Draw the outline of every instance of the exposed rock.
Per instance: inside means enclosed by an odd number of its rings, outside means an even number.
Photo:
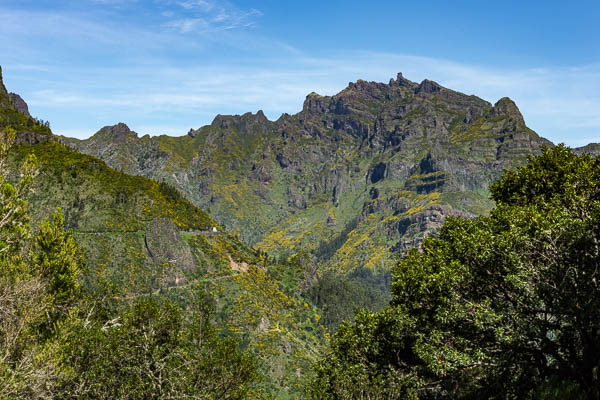
[[[292,353],[292,342],[287,339],[286,338],[283,342],[282,347],[284,353],[289,355],[290,354]]]
[[[386,164],[382,162],[383,163],[379,163],[373,167],[369,174],[368,182],[369,181],[371,182],[370,183],[374,184],[378,182],[383,179],[384,179],[386,171]]]
[[[493,117],[508,117],[510,122],[514,122],[516,124],[520,127],[524,127],[525,125],[524,119],[520,111],[514,101],[507,97],[504,97],[497,101],[489,114]]]
[[[10,100],[9,95],[3,82],[2,72],[1,65],[0,67],[0,107],[5,107],[12,108],[12,104]]]
[[[26,103],[18,94],[14,93],[9,93],[8,95],[10,101],[17,111],[18,111],[25,115],[30,117],[31,116],[29,112],[28,106]]]
[[[438,83],[425,79],[419,85],[415,90],[415,93],[427,93],[431,94],[439,92],[443,89],[442,88]]]
[[[189,246],[181,236],[178,228],[172,221],[165,219],[157,219],[150,222],[146,228],[145,241],[146,248],[148,255],[155,264],[168,264],[175,265],[183,271],[191,271],[195,266],[194,258]],[[171,276],[167,278],[166,285],[180,284],[184,282],[181,273],[175,270]]]
[[[108,139],[114,143],[122,143],[128,140],[133,140],[138,139],[138,134],[130,129],[125,123],[121,122],[117,124],[112,126],[107,126],[103,128],[97,133],[94,135],[99,138]]]
[[[525,163],[528,155],[539,153],[542,146],[551,144],[526,127],[520,112],[512,100],[504,97],[494,105],[478,97],[453,91],[427,79],[418,84],[407,79],[400,73],[387,84],[357,80],[334,96],[322,96],[312,92],[306,98],[301,111],[294,115],[283,114],[276,122],[267,121],[262,112],[233,116],[218,115],[211,125],[190,131],[197,155],[192,162],[187,162],[189,137],[145,140],[141,138],[106,147],[96,135],[88,141],[72,142],[76,148],[100,157],[115,167],[122,166],[142,175],[155,178],[186,176],[174,182],[195,204],[216,210],[214,216],[226,227],[240,231],[249,244],[257,242],[265,249],[275,249],[283,243],[288,247],[284,251],[313,250],[315,246],[334,237],[356,241],[360,239],[360,246],[350,243],[338,257],[330,260],[332,269],[345,262],[358,267],[368,261],[368,254],[359,252],[396,243],[394,250],[417,244],[425,234],[435,230],[444,217],[460,210],[468,215],[483,213],[492,205],[486,188],[507,169]],[[340,227],[354,220],[360,221],[362,231],[350,237],[348,232],[340,236]],[[332,207],[336,207],[336,218],[329,217],[327,211]],[[372,225],[386,220],[381,229]],[[187,140],[185,146],[176,144],[178,140]]]
[[[268,318],[264,316],[262,316],[256,329],[260,332],[263,332],[269,329],[270,325],[270,322]],[[285,353],[288,354],[290,353]]]
[[[329,98],[327,97],[321,96],[314,92],[311,92],[305,99],[303,107],[303,111],[307,112],[311,114],[321,114],[327,112],[329,108]]]
[[[16,136],[15,141],[15,145],[32,145],[46,142],[53,138],[51,135],[49,135],[38,133],[26,131],[19,131]]]
[[[217,115],[210,124],[221,129],[235,129],[238,131],[246,133],[253,133],[256,128],[260,130],[263,126],[263,124],[267,124],[271,121],[267,119],[262,110],[260,110],[255,114],[249,112],[242,115]]]
[[[573,149],[573,152],[579,155],[586,153],[591,155],[596,156],[600,155],[600,143],[591,143],[585,146],[579,147]]]
[[[249,265],[245,262],[235,262],[231,256],[232,255],[227,254],[228,259],[229,261],[229,265],[231,269],[236,271],[241,272],[247,273]]]

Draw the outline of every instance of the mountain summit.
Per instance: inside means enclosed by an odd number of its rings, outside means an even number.
[[[387,84],[357,80],[334,96],[322,96],[313,92],[306,97],[302,110],[294,115],[283,114],[277,121],[268,121],[262,112],[233,116],[218,115],[211,125],[192,130],[184,137],[127,137],[126,141],[105,134],[121,128],[104,128],[88,140],[63,139],[67,144],[80,151],[95,155],[126,172],[169,181],[196,204],[208,210],[212,216],[247,242],[271,253],[287,255],[303,250],[310,252],[331,268],[362,276],[364,270],[385,271],[393,264],[392,254],[418,244],[425,235],[436,230],[448,215],[480,215],[493,206],[486,187],[500,176],[503,170],[525,163],[527,155],[539,153],[542,146],[553,145],[527,127],[515,103],[506,97],[494,105],[476,96],[464,94],[444,87],[433,81],[411,82],[400,73]]]

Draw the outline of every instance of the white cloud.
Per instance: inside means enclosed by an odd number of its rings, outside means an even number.
[[[207,1],[199,0],[190,1],[192,0],[188,1],[180,2],[178,4],[182,7],[186,9],[191,9],[200,8],[204,10],[210,10],[214,8],[214,4]]]
[[[503,96],[511,97],[520,108],[529,126],[552,141],[578,145],[600,140],[600,65],[572,67],[507,70],[460,64],[452,61],[406,55],[375,53],[353,53],[325,58],[293,57],[286,55],[286,64],[277,58],[243,66],[232,66],[159,68],[154,66],[127,71],[102,69],[86,76],[82,81],[112,83],[107,87],[84,86],[79,84],[55,83],[53,89],[31,92],[28,100],[33,109],[44,108],[60,113],[67,109],[87,110],[107,118],[114,115],[143,127],[140,133],[174,133],[185,134],[190,127],[196,128],[211,121],[215,114],[241,113],[263,109],[270,119],[277,119],[282,112],[295,113],[301,109],[305,96],[312,91],[325,95],[333,95],[358,78],[386,82],[401,70],[408,79],[418,81],[428,78],[452,89],[479,96],[493,103]],[[168,129],[169,120],[176,129]],[[154,120],[158,128],[150,129]]]
[[[360,79],[386,82],[401,70],[408,79],[416,81],[428,78],[452,89],[479,96],[493,103],[503,96],[515,99],[530,127],[553,141],[576,145],[600,140],[600,65],[585,65],[520,69],[466,64],[457,61],[403,54],[351,51],[319,57],[308,55],[286,43],[242,29],[255,23],[261,14],[256,9],[243,10],[229,2],[206,0],[156,0],[171,7],[156,11],[156,25],[148,26],[117,20],[96,18],[90,14],[0,9],[0,37],[8,39],[0,41],[1,63],[9,90],[19,92],[30,105],[33,114],[50,121],[59,132],[93,132],[103,125],[120,121],[144,128],[140,133],[178,132],[184,135],[189,128],[209,123],[216,113],[239,113],[263,109],[269,118],[276,119],[282,112],[293,113],[300,111],[306,94],[314,91],[331,96],[343,89],[349,81]],[[217,58],[210,51],[210,43],[217,48],[227,46],[237,57]],[[98,0],[106,3],[125,4],[128,0]]]
[[[226,0],[218,2],[201,0],[190,0],[177,3],[181,8],[178,12],[171,10],[171,19],[162,25],[167,28],[183,34],[196,33],[212,33],[225,30],[240,29],[251,27],[256,23],[255,19],[263,15],[257,9],[242,10]]]

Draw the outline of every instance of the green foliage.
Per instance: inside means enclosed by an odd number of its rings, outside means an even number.
[[[20,132],[24,131],[36,133],[44,135],[52,135],[51,130],[48,122],[35,119],[36,118],[29,117],[11,108],[6,108],[0,107],[0,128],[8,127]]]
[[[345,225],[343,230],[336,236],[332,239],[327,241],[321,241],[318,248],[314,252],[317,257],[322,260],[327,260],[331,258],[336,252],[348,239],[349,233],[353,231],[358,225],[358,218],[354,218]]]
[[[165,197],[167,199],[171,201],[175,201],[182,200],[182,197],[178,190],[173,186],[164,181],[160,181],[159,184],[159,190]]]
[[[103,277],[101,267],[98,276],[81,277],[83,262],[79,248],[71,234],[65,231],[63,214],[59,211],[44,220],[31,232],[25,197],[31,188],[39,188],[33,180],[36,173],[35,156],[21,146],[13,152],[22,163],[20,179],[12,175],[10,184],[1,176],[0,208],[2,212],[0,221],[0,399],[49,399],[124,398],[135,399],[162,398],[242,399],[263,397],[257,385],[261,380],[257,358],[249,351],[242,351],[236,338],[231,335],[224,337],[211,323],[213,312],[207,295],[201,290],[193,292],[196,300],[185,302],[185,308],[164,297],[137,293],[130,299],[123,297],[123,289]],[[87,184],[91,181],[103,191],[130,195],[140,191],[159,204],[158,214],[182,210],[182,217],[191,227],[209,219],[203,212],[151,180],[118,174],[91,157],[78,155],[52,141],[32,148],[39,157],[42,174]],[[14,130],[6,129],[0,135],[0,165],[16,137]],[[42,195],[53,201],[53,192],[45,191]],[[50,185],[58,183],[49,178],[40,183]],[[17,163],[12,159],[8,170]]]
[[[22,240],[28,236],[29,232],[27,208],[27,203],[23,196],[30,190],[33,178],[36,174],[36,160],[35,156],[30,156],[25,159],[21,166],[21,176],[18,182],[14,185],[7,182],[4,176],[0,176],[0,256],[17,252],[22,244]],[[0,169],[4,165],[7,154],[15,139],[16,132],[12,129],[6,127],[0,134]]]
[[[52,295],[57,306],[71,301],[76,297],[79,287],[78,279],[80,266],[82,261],[78,252],[77,244],[72,236],[64,230],[62,213],[59,211],[42,223],[33,239],[32,260],[42,279],[47,280],[49,293]]]
[[[409,369],[402,369],[407,363],[398,359],[403,358],[410,359],[410,355],[398,350],[410,347],[410,334],[416,327],[415,320],[407,317],[393,309],[387,309],[376,314],[363,310],[356,315],[353,324],[345,323],[341,325],[331,345],[331,353],[316,364],[313,379],[306,389],[307,397],[314,399],[393,399],[400,398],[413,399],[417,398],[415,388],[421,380]]]
[[[354,317],[357,308],[364,308],[373,311],[377,311],[385,307],[389,303],[389,298],[383,290],[373,288],[355,279],[351,279],[347,276],[332,271],[328,271],[321,276],[316,284],[309,289],[309,295],[313,303],[323,311],[323,323],[332,333],[343,321],[350,320]]]
[[[50,141],[30,146],[17,146],[10,151],[9,166],[20,165],[29,157],[35,156],[38,162],[38,168],[45,178],[36,181],[35,190],[27,199],[37,206],[32,209],[33,217],[41,220],[43,209],[56,209],[65,205],[65,225],[72,230],[97,232],[112,231],[134,231],[143,230],[147,222],[159,218],[166,218],[175,222],[180,229],[206,229],[217,224],[203,211],[181,197],[178,191],[168,184],[160,183],[144,177],[133,176],[111,169],[103,162],[93,157],[76,152],[55,141]]]
[[[391,307],[377,314],[362,313],[356,317],[354,324],[341,327],[332,344],[332,355],[318,364],[312,392],[312,398],[360,398],[375,385],[384,392],[394,390],[398,381],[388,382],[387,378],[392,375],[411,393],[421,398],[596,398],[600,395],[599,363],[600,335],[600,289],[598,285],[598,243],[600,239],[600,203],[598,195],[600,184],[600,160],[587,156],[577,156],[562,146],[547,151],[516,172],[509,172],[491,188],[498,205],[487,218],[447,220],[439,235],[425,239],[421,249],[410,251],[394,271]],[[361,382],[344,373],[355,369],[361,371],[357,376],[365,377]]]
[[[232,338],[220,338],[210,323],[210,308],[201,295],[194,304],[184,310],[171,301],[163,298],[148,297],[137,300],[133,305],[125,307],[119,314],[108,320],[102,319],[94,321],[79,319],[72,322],[63,335],[65,363],[71,368],[71,379],[63,383],[61,390],[61,398],[93,399],[104,398],[135,399],[192,398],[212,399],[227,398],[234,399],[259,398],[260,394],[253,387],[259,377],[256,360],[247,352],[239,351],[237,342]]]
[[[600,177],[599,161],[588,154],[576,156],[564,144],[553,148],[546,148],[542,156],[530,158],[528,164],[515,170],[506,172],[502,179],[490,186],[490,191],[494,200],[500,204],[515,205],[522,205],[533,204],[543,207],[552,207],[558,202],[567,207],[574,201],[582,201],[586,204],[592,204],[594,200],[599,200],[597,187]]]

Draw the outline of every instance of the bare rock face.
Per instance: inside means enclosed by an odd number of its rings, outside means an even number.
[[[573,149],[574,153],[579,154],[577,155],[586,154],[591,154],[592,156],[596,156],[600,155],[600,143],[590,143],[590,144],[580,147],[575,148]]]
[[[124,142],[128,139],[137,139],[138,137],[137,133],[133,131],[124,123],[121,122],[113,126],[108,126],[101,129],[101,136],[108,138],[114,143],[120,143]]]
[[[195,263],[193,255],[189,246],[181,236],[177,227],[172,221],[165,219],[156,219],[148,224],[145,237],[146,249],[153,262],[157,264],[174,264],[183,271],[189,271],[195,267]],[[181,280],[180,274],[176,273],[168,283],[179,283],[174,281]]]
[[[24,131],[19,131],[15,139],[15,145],[34,145],[40,143],[44,143],[54,138],[49,135],[34,132]]]
[[[261,109],[255,114],[249,112],[242,115],[217,115],[214,119],[211,125],[226,130],[234,129],[246,133],[252,133],[253,128],[269,122]],[[188,135],[193,136],[193,134],[188,133]]]
[[[510,122],[512,122],[517,127],[521,128],[525,126],[524,118],[523,117],[515,102],[508,97],[504,97],[496,102],[490,113],[492,117],[508,117]]]
[[[0,107],[7,107],[11,108],[12,104],[10,100],[9,95],[4,85],[2,75],[2,70],[0,66]]]
[[[426,79],[421,82],[421,83],[417,88],[414,93],[436,93],[441,91],[442,87],[437,83],[436,82]]]
[[[0,66],[0,108],[9,108],[14,109],[29,117],[31,117],[26,103],[18,94],[14,93],[8,93],[8,92],[3,82],[2,74],[2,70]]]
[[[11,103],[15,108],[18,111],[27,116],[31,117],[28,107],[27,103],[17,94],[15,93],[9,93],[8,95]]]

